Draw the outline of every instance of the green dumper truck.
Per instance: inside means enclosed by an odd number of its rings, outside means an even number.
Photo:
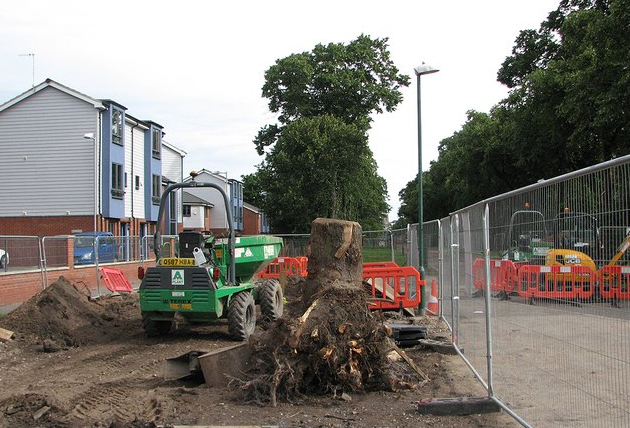
[[[229,225],[229,236],[217,239],[199,232],[180,232],[176,257],[161,257],[161,232],[154,234],[154,244],[157,266],[148,268],[144,273],[139,291],[143,328],[148,335],[155,336],[166,334],[170,331],[175,314],[180,314],[189,324],[206,324],[227,317],[230,336],[237,340],[246,340],[253,333],[256,323],[256,303],[260,304],[263,317],[274,320],[282,316],[284,301],[280,283],[275,279],[255,280],[255,273],[265,268],[279,253],[283,244],[281,238],[265,235],[235,237],[229,200],[224,190],[216,184],[195,182],[193,173],[193,181],[168,185],[162,196],[158,218],[158,228],[162,223],[168,195],[175,189],[193,187],[211,187],[220,192],[224,199]]]

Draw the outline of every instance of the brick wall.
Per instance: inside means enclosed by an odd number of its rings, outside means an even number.
[[[38,270],[32,271],[11,271],[4,273],[0,270],[0,314],[8,313],[42,290],[42,273]],[[89,289],[95,297],[100,289],[100,294],[109,294],[109,292],[101,278],[97,287],[95,266],[87,266],[75,267],[71,266],[66,268],[60,268],[48,269],[47,276],[47,286],[56,282],[60,276],[64,276],[68,280],[78,286],[83,286]],[[126,262],[106,265],[121,270],[129,282],[133,285],[134,289],[138,288],[140,281],[137,276],[137,272],[142,263],[138,262]],[[145,268],[154,265],[154,261],[144,262]]]
[[[244,209],[244,225],[242,233],[244,235],[257,235],[261,234],[261,216],[258,214],[248,209]]]
[[[75,230],[92,231],[94,228],[94,220],[93,216],[60,216],[56,217],[4,217],[0,222],[0,235],[46,236],[65,235],[69,235]]]

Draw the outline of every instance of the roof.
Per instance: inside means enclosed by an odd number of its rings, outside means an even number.
[[[95,108],[102,109],[106,108],[102,102],[80,92],[54,81],[54,80],[48,78],[43,82],[8,101],[0,106],[0,112],[5,110],[27,98],[49,87],[59,90],[93,105]]]
[[[196,205],[214,207],[214,204],[204,199],[184,191],[183,194],[183,204],[190,205]]]
[[[228,178],[227,171],[210,171],[204,168],[197,171],[197,176],[202,175],[207,175],[220,180],[226,183],[230,183],[234,182],[241,183],[241,181],[233,178]],[[191,179],[190,175],[183,180],[185,181],[190,181]]]
[[[246,202],[243,202],[243,207],[258,214],[259,214],[263,211],[261,209]]]
[[[163,145],[176,152],[182,156],[183,158],[187,153],[187,152],[179,148],[168,142],[163,139],[162,142]]]

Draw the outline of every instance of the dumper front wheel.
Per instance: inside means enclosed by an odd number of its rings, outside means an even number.
[[[256,318],[255,303],[252,294],[248,292],[240,292],[233,296],[228,307],[228,324],[230,336],[237,340],[243,341],[248,339],[255,329]]]
[[[262,313],[265,318],[271,321],[275,321],[281,317],[282,317],[284,305],[284,299],[280,281],[273,279],[267,279],[260,286],[258,293],[261,310]]]
[[[142,313],[142,325],[145,332],[149,337],[155,337],[165,335],[169,333],[171,329],[172,323],[171,321],[158,321],[151,319],[150,315],[146,313]]]

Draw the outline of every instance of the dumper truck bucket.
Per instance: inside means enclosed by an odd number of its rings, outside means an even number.
[[[198,358],[200,356],[207,353],[207,351],[191,351],[176,357],[165,359],[164,372],[164,379],[168,381],[176,380],[203,379],[203,373]]]
[[[213,387],[216,386],[221,387],[227,385],[231,378],[236,378],[243,377],[244,372],[249,368],[251,353],[251,349],[248,343],[242,343],[240,344],[215,350],[210,352],[200,351],[193,351],[171,358],[165,360],[164,373],[164,379],[168,381],[173,380],[188,380],[193,379],[204,380],[206,384]]]

